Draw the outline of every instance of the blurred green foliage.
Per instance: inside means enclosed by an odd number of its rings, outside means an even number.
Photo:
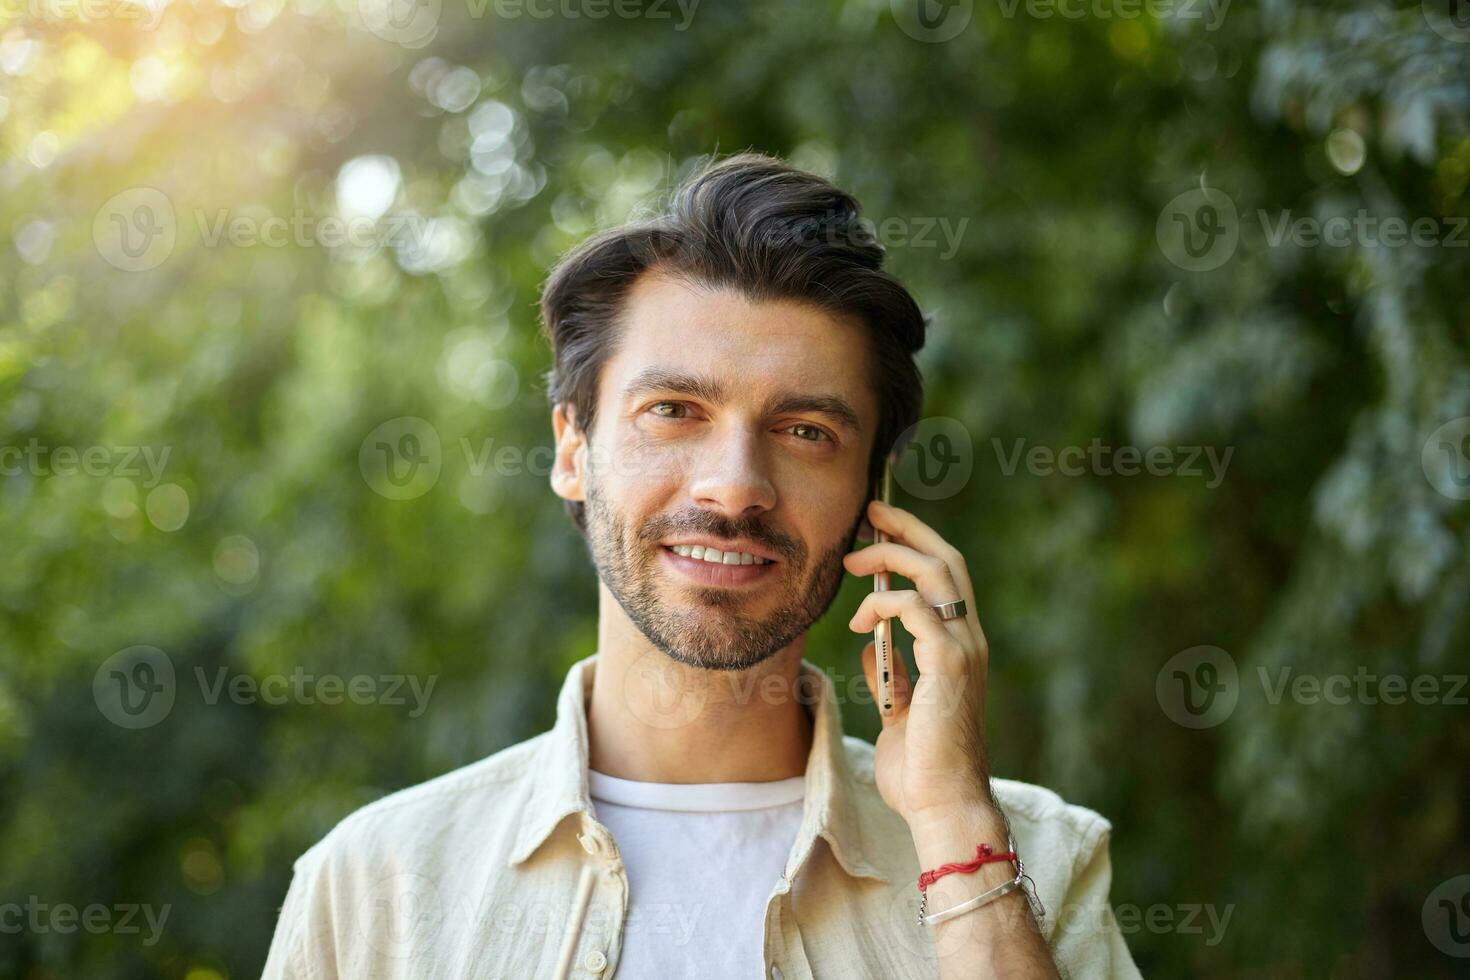
[[[756,147],[833,176],[877,219],[965,223],[956,248],[891,241],[891,263],[935,317],[924,353],[928,415],[958,418],[973,436],[975,473],[959,495],[909,503],[967,554],[992,648],[992,736],[997,774],[1043,783],[1113,819],[1114,905],[1234,908],[1224,939],[1143,925],[1128,938],[1145,975],[1205,977],[1452,976],[1458,963],[1428,941],[1420,913],[1435,886],[1470,869],[1465,830],[1470,733],[1462,705],[1273,702],[1257,673],[1446,675],[1465,672],[1470,564],[1465,503],[1439,490],[1420,453],[1437,428],[1470,414],[1466,242],[1391,246],[1360,236],[1338,247],[1271,242],[1273,216],[1465,219],[1470,168],[1470,44],[1430,4],[1241,2],[1160,19],[1104,3],[1075,18],[982,1],[956,38],[928,43],[901,28],[885,0],[700,3],[690,17],[544,17],[445,0],[432,37],[394,44],[344,0],[234,0],[110,7],[90,21],[39,1],[0,9],[0,447],[106,447],[105,473],[68,473],[58,457],[0,476],[0,903],[147,903],[172,910],[160,937],[52,929],[0,935],[0,977],[237,978],[258,974],[295,857],[356,806],[530,736],[549,725],[562,672],[595,644],[595,581],[583,546],[535,463],[551,440],[534,303],[548,264],[584,235],[646,209],[705,154]],[[403,674],[437,678],[428,707],[208,699],[195,678]],[[1225,477],[1037,473],[1001,465],[1014,446],[1089,446],[1207,446],[1232,452]],[[1198,644],[1222,647],[1240,668],[1239,705],[1223,723],[1196,731],[1171,722],[1155,691],[1161,666]],[[178,675],[176,703],[159,724],[128,730],[103,716],[92,682],[110,655],[141,643],[165,650]],[[373,491],[358,455],[374,427],[403,415],[426,419],[441,440],[442,472],[428,493],[403,501]],[[1228,196],[1239,216],[1239,246],[1218,269],[1181,269],[1164,243],[1168,202],[1199,189]],[[176,238],[163,260],[138,272],[108,242],[114,195],[146,186],[171,206]],[[854,581],[810,639],[808,655],[846,681],[858,675],[859,640],[841,626],[866,589]],[[279,247],[213,233],[274,215],[298,223]],[[388,241],[323,246],[322,221],[356,215]],[[871,707],[844,705],[849,732],[875,737]],[[169,454],[159,479],[117,447]],[[506,446],[525,469],[476,465]]]

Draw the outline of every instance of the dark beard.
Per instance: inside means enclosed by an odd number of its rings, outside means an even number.
[[[742,601],[732,590],[689,587],[704,607],[730,610],[708,620],[719,623],[706,628],[705,619],[682,616],[665,604],[658,590],[660,541],[674,533],[704,533],[723,538],[745,537],[769,546],[781,559],[784,569],[806,567],[807,549],[803,544],[753,521],[731,521],[706,511],[676,524],[664,519],[652,521],[630,540],[626,521],[611,511],[589,473],[587,495],[587,543],[598,575],[642,634],[672,660],[691,666],[714,670],[741,671],[760,664],[801,636],[826,612],[839,592],[845,570],[841,558],[851,550],[864,515],[860,511],[843,539],[821,554],[803,582],[791,584],[791,602],[759,620],[732,610]]]

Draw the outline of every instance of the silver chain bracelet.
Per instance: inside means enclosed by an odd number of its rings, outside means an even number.
[[[1035,883],[1025,872],[1024,864],[1016,850],[1013,838],[1008,838],[1008,850],[1016,856],[1014,863],[1017,872],[1013,879],[949,908],[927,916],[927,891],[922,891],[918,909],[917,921],[919,925],[933,926],[956,916],[988,904],[1021,887],[1023,881],[1031,882],[1031,889],[1022,889],[1039,922],[1044,916],[1046,911],[1035,895]]]

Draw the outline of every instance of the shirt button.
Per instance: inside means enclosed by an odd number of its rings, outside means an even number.
[[[607,964],[606,956],[600,951],[594,950],[587,955],[584,961],[584,965],[587,970],[595,974],[600,973],[606,968]]]
[[[771,967],[770,972],[771,980],[783,980],[783,974],[779,967],[773,964]]]

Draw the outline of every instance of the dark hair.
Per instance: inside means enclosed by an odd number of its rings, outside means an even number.
[[[618,338],[617,322],[628,290],[642,273],[657,268],[713,287],[734,287],[754,299],[786,299],[806,302],[839,316],[854,317],[868,330],[870,374],[879,406],[879,423],[869,467],[869,486],[880,476],[885,454],[903,448],[895,442],[918,419],[923,403],[922,378],[912,357],[924,344],[926,321],[913,297],[897,279],[881,269],[884,254],[856,200],[821,177],[794,168],[771,156],[746,152],[707,166],[678,186],[661,215],[598,234],[567,253],[552,270],[541,296],[542,327],[553,348],[553,366],[545,376],[550,404],[572,403],[577,428],[590,437],[593,429],[601,368],[613,356]],[[580,529],[586,530],[582,502],[566,501],[568,511]]]

